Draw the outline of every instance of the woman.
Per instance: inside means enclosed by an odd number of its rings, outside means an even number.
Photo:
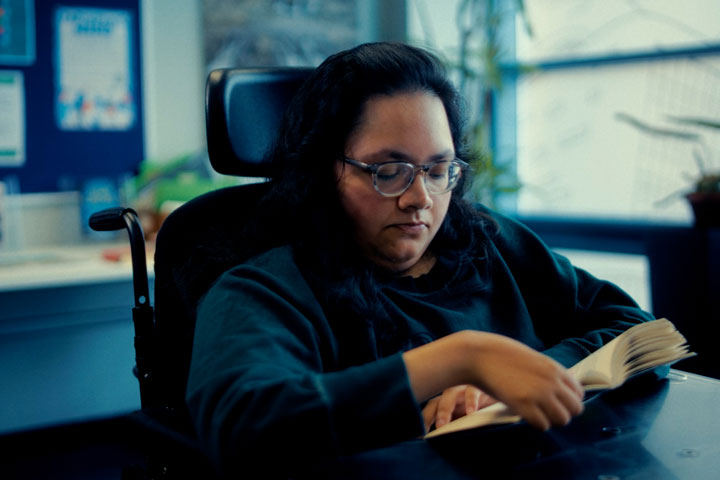
[[[565,424],[582,410],[583,389],[565,369],[632,325],[652,318],[616,287],[571,266],[565,258],[555,255],[524,226],[486,209],[475,210],[462,199],[470,178],[462,135],[461,103],[439,61],[427,52],[401,44],[365,44],[329,57],[310,77],[293,100],[271,157],[277,168],[273,187],[249,233],[270,221],[287,223],[287,245],[260,254],[223,275],[199,303],[187,400],[199,434],[226,471],[242,470],[243,459],[273,458],[276,453],[309,460],[359,451],[417,437],[429,429],[499,399],[540,430]]]

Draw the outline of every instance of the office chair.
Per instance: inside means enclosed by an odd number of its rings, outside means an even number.
[[[195,308],[199,299],[222,273],[245,260],[259,246],[270,247],[282,243],[281,230],[262,232],[262,238],[248,238],[243,232],[244,221],[248,219],[261,196],[268,190],[269,183],[262,182],[223,188],[201,195],[173,211],[163,223],[156,238],[155,263],[155,308],[149,302],[143,233],[134,210],[127,208],[115,208],[96,213],[90,220],[91,227],[98,230],[117,230],[126,228],[130,236],[135,297],[134,319],[136,364],[134,371],[140,386],[141,410],[132,417],[142,429],[143,446],[147,447],[147,466],[124,471],[124,478],[163,478],[184,477],[211,478],[212,467],[200,448],[189,420],[184,400],[191,355],[195,321]],[[271,167],[264,159],[278,129],[284,110],[297,89],[313,68],[258,68],[253,69],[221,69],[212,71],[208,78],[206,92],[206,124],[208,153],[212,167],[221,174],[263,178],[270,176]]]

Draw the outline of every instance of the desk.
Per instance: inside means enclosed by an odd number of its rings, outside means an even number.
[[[672,369],[667,379],[661,381],[645,378],[636,379],[618,390],[606,393],[588,402],[585,411],[566,427],[539,432],[524,424],[484,428],[436,438],[433,442],[416,440],[344,458],[311,471],[308,478],[377,479],[475,479],[590,479],[707,480],[720,478],[720,381]]]
[[[0,420],[0,434],[56,424],[124,414],[140,406],[137,382],[131,372],[134,363],[132,309],[133,304],[132,273],[130,263],[104,261],[101,254],[104,249],[124,244],[86,244],[88,245],[48,248],[21,252],[17,255],[8,255],[0,266]]]

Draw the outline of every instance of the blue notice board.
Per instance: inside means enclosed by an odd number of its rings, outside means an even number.
[[[10,177],[16,180],[21,193],[51,192],[72,188],[80,189],[85,182],[95,178],[119,179],[135,173],[144,156],[139,25],[139,0],[39,0],[34,2],[34,24],[30,29],[34,34],[35,56],[28,65],[22,59],[0,62],[0,74],[4,69],[19,73],[24,81],[25,162],[16,166],[0,165],[0,180]]]

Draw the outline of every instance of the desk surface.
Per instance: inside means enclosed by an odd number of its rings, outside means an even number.
[[[130,280],[132,276],[132,269],[127,242],[116,243],[88,244],[73,246],[51,247],[13,252],[0,251],[0,292],[58,287],[119,280]],[[119,261],[109,261],[103,258],[103,254],[109,251],[118,251]],[[152,276],[152,252],[147,253],[148,274]],[[121,254],[127,249],[127,255]]]
[[[415,440],[341,459],[331,465],[314,470],[310,476],[350,479],[358,478],[431,478],[454,479],[490,478],[595,479],[646,479],[651,480],[688,479],[699,480],[720,478],[720,416],[717,411],[720,400],[720,381],[672,369],[667,379],[660,381],[641,377],[615,391],[608,392],[588,402],[584,412],[566,427],[539,432],[524,424],[494,427],[463,432],[436,438],[432,441]]]

